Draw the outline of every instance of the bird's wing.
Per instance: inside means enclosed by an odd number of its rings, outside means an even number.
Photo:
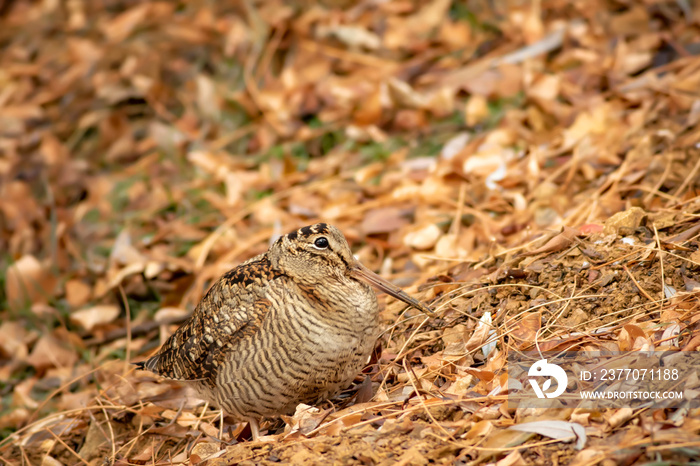
[[[214,380],[220,365],[228,354],[233,342],[238,339],[249,337],[258,331],[263,320],[270,308],[270,303],[265,297],[265,288],[280,275],[272,267],[266,255],[262,254],[238,266],[221,277],[210,289],[195,309],[191,317],[166,341],[157,354],[145,361],[137,364],[140,368],[147,369],[165,377],[178,380]]]

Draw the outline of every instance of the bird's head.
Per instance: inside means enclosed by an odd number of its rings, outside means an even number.
[[[363,266],[354,256],[343,234],[334,226],[324,223],[311,224],[280,237],[270,248],[269,254],[271,265],[298,282],[311,286],[323,286],[331,280],[343,280],[348,278],[360,281],[373,286],[425,313],[433,314],[429,308],[386,280]]]

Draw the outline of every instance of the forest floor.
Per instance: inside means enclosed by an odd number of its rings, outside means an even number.
[[[13,465],[309,464],[414,465],[428,464],[569,465],[683,464],[700,459],[700,46],[700,3],[680,0],[585,1],[305,1],[259,0],[200,2],[0,0],[0,442],[0,461]],[[342,229],[359,260],[433,308],[432,318],[380,296],[383,331],[369,365],[338,398],[261,425],[263,437],[251,442],[249,428],[197,400],[186,388],[131,366],[153,352],[184,321],[211,284],[224,272],[266,249],[275,237],[316,221],[330,222]],[[676,371],[672,386],[685,397],[674,405],[622,401],[614,405],[554,400],[515,406],[517,396],[526,392],[529,377],[513,358],[585,353],[568,368],[570,390],[580,388],[583,370],[636,368],[642,354],[662,358],[643,367]],[[623,355],[611,367],[608,355]]]

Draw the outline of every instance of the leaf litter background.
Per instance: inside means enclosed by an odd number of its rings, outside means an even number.
[[[86,2],[0,1],[0,242],[2,266],[0,304],[0,459],[9,464],[271,464],[277,462],[332,464],[642,464],[654,461],[681,462],[700,457],[700,422],[697,410],[507,410],[505,355],[538,346],[543,349],[698,350],[700,310],[700,5],[686,1],[394,1]],[[226,270],[267,248],[271,238],[320,219],[340,226],[363,263],[432,305],[438,315],[433,320],[382,297],[385,330],[370,364],[340,399],[263,426],[269,437],[252,444],[243,425],[227,423],[222,436],[217,412],[186,396],[183,388],[128,365],[156,349],[187,315],[212,282]]]

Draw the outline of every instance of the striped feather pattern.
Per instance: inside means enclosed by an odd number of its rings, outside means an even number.
[[[375,293],[366,282],[358,278],[359,266],[342,234],[334,227],[323,223],[305,227],[282,237],[272,245],[269,251],[242,264],[221,277],[206,294],[189,319],[166,342],[157,354],[139,365],[166,377],[192,383],[201,396],[233,416],[246,419],[274,416],[293,412],[298,403],[312,404],[319,400],[332,397],[348,385],[367,362],[378,334],[378,307]],[[396,295],[403,300],[408,295]]]

